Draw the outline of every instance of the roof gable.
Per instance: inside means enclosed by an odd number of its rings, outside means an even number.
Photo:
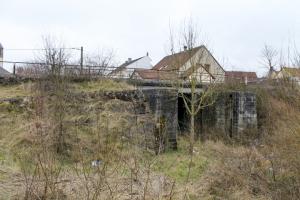
[[[287,67],[283,67],[281,71],[283,71],[283,72],[288,74],[290,76],[300,77],[300,68],[295,68]]]
[[[152,69],[157,70],[161,70],[170,71],[179,69],[182,66],[197,53],[197,51],[201,49],[204,46],[200,46],[189,50],[183,51],[180,52],[172,55],[169,55],[165,57],[155,65]]]
[[[224,73],[225,71],[221,66],[219,63],[207,48],[203,45],[196,47],[189,50],[182,51],[178,53],[171,55],[165,57],[155,65],[152,69],[157,70],[171,71],[175,71],[179,69],[183,66],[191,59],[202,49],[207,52],[208,56],[210,56],[213,60],[220,68]]]
[[[8,71],[1,67],[0,68],[0,77],[7,76],[11,75],[10,74]]]
[[[122,64],[111,72],[110,74],[114,74],[121,71],[127,67],[128,66],[136,62],[145,57],[145,56],[138,58],[131,61],[127,61]]]

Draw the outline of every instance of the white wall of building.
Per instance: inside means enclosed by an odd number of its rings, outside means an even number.
[[[0,67],[3,67],[3,61],[2,63],[3,59],[3,48],[0,42]]]
[[[223,69],[210,53],[205,47],[201,47],[195,55],[180,68],[180,71],[185,71],[187,70],[193,65],[201,64],[203,66],[208,65],[209,67],[209,73],[213,75],[216,79],[215,82],[216,82],[220,83],[225,82],[225,72]],[[211,77],[205,70],[200,68],[195,72],[193,73],[197,73],[197,79],[202,82],[209,82],[211,81]]]
[[[114,76],[111,77],[116,78],[130,78],[135,69],[151,69],[152,67],[152,60],[149,56],[145,56],[143,57],[137,61],[130,64],[131,65],[126,66],[126,68],[121,71],[118,72],[112,75]]]

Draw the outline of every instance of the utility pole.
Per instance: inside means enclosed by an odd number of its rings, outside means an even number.
[[[14,62],[13,69],[13,74],[15,77],[16,73],[16,64]]]
[[[83,69],[83,48],[81,45],[80,52],[81,50],[80,64],[81,69],[80,70],[80,75],[82,75]]]

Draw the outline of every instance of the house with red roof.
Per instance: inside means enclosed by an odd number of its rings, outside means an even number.
[[[225,74],[225,81],[228,83],[243,83],[248,84],[246,83],[256,82],[258,79],[256,72],[252,72],[238,71],[226,71]]]
[[[166,56],[161,60],[150,70],[146,70],[136,69],[133,73],[131,78],[135,79],[152,80],[173,80],[177,79],[188,80],[192,78],[196,78],[196,80],[202,83],[211,83],[213,82],[220,83],[225,81],[225,71],[211,53],[204,45],[197,47],[189,49],[185,47],[183,51],[170,55]]]

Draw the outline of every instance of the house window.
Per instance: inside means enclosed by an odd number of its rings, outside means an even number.
[[[210,65],[209,64],[205,64],[204,67],[207,72],[210,72]]]

